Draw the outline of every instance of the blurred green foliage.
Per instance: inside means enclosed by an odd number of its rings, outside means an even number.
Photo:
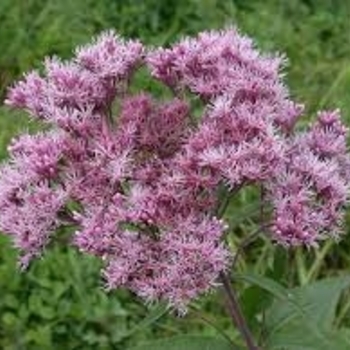
[[[350,125],[350,1],[344,0],[158,0],[0,0],[0,95],[4,97],[6,87],[24,72],[38,67],[45,56],[69,57],[73,48],[90,40],[91,36],[105,29],[114,28],[123,36],[141,38],[146,44],[165,45],[183,36],[203,30],[236,25],[244,32],[256,38],[257,44],[265,50],[275,50],[286,53],[290,63],[286,66],[287,81],[296,100],[305,101],[310,118],[318,108],[340,107]],[[216,336],[218,332],[208,324],[213,320],[220,329],[228,329],[230,325],[217,294],[209,296],[193,307],[201,312],[193,311],[185,319],[176,319],[171,315],[165,315],[154,307],[146,307],[123,290],[108,295],[103,290],[99,276],[99,263],[92,258],[80,255],[73,250],[65,250],[57,244],[39,261],[35,262],[27,273],[19,273],[16,264],[16,254],[6,237],[0,237],[0,349],[8,350],[93,349],[122,349],[156,336],[174,336],[185,333],[197,333]],[[287,252],[274,246],[267,240],[261,240],[249,249],[249,259],[240,259],[237,270],[248,270],[283,281],[288,286],[304,284],[323,276],[334,275],[336,271],[350,269],[349,237],[341,245],[325,244],[319,252],[302,250]],[[36,128],[34,124],[20,114],[0,108],[0,157],[6,157],[6,144],[19,130]],[[233,248],[254,226],[253,220],[243,219],[245,205],[254,206],[255,194],[253,190],[241,194],[233,205],[231,215],[237,219],[236,236],[229,239]],[[271,303],[271,297],[257,287],[240,286],[241,296],[252,327],[256,326],[255,317],[265,305]],[[337,323],[350,325],[349,296],[344,294]],[[230,329],[231,335],[236,336],[235,330]]]

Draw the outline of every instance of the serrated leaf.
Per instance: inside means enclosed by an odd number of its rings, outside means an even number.
[[[160,339],[155,341],[146,343],[129,349],[127,350],[171,350],[242,350],[242,349],[230,343],[226,340],[218,338],[201,336],[178,336],[164,339]]]
[[[346,287],[350,286],[350,276],[339,277],[326,279],[301,287],[291,289],[289,293],[294,296],[293,298],[306,314],[305,316],[311,320],[320,327],[326,330],[330,330],[334,319],[336,307],[340,297],[341,293]],[[286,323],[291,319],[301,317],[300,312],[290,303],[286,303],[281,300],[276,300],[267,314],[266,324],[268,328],[273,329],[276,327],[280,327],[282,323]]]
[[[266,314],[266,321],[265,325],[268,334],[267,343],[269,349],[298,350],[328,350],[332,349],[341,350],[349,350],[349,343],[344,332],[337,331],[332,329],[332,325],[335,317],[336,307],[342,291],[350,285],[350,276],[343,276],[341,277],[331,278],[315,282],[313,284],[295,288],[291,290],[297,304],[301,308],[302,314],[293,304],[288,301],[282,300],[276,300]]]

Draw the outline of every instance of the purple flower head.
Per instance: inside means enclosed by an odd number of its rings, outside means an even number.
[[[128,79],[130,73],[142,62],[144,51],[143,45],[138,41],[127,41],[121,38],[113,31],[109,31],[102,34],[97,38],[93,44],[78,48],[76,51],[76,62],[81,66],[94,73],[103,80],[107,79],[107,80],[111,79],[120,81]]]
[[[193,38],[186,38],[168,48],[154,48],[147,51],[138,40],[124,40],[112,31],[100,35],[91,44],[78,48],[72,60],[46,59],[43,75],[32,71],[10,89],[6,103],[10,106],[28,111],[32,117],[43,121],[48,130],[34,135],[24,134],[13,140],[9,147],[9,160],[0,167],[0,229],[11,237],[21,253],[20,264],[26,268],[32,259],[42,254],[59,227],[75,227],[71,243],[81,251],[101,258],[105,265],[102,272],[107,288],[126,288],[149,302],[164,300],[181,312],[185,312],[189,302],[216,286],[219,274],[228,268],[231,255],[223,237],[231,230],[220,216],[222,186],[228,199],[242,187],[255,185],[263,189],[265,200],[271,204],[269,229],[272,240],[285,246],[314,245],[328,237],[339,238],[350,187],[350,159],[346,148],[347,128],[341,123],[339,111],[326,111],[318,113],[316,121],[303,131],[297,132],[294,127],[303,112],[303,106],[291,100],[281,72],[285,60],[283,56],[262,54],[254,45],[253,41],[231,28],[220,32],[204,32]],[[134,92],[133,73],[142,67],[150,69],[150,79],[156,79],[171,89],[174,96],[167,100],[153,97],[149,91]]]
[[[302,244],[317,245],[318,241],[330,236],[338,238],[341,231],[344,213],[343,209],[348,202],[350,181],[348,169],[349,156],[346,150],[346,144],[347,128],[340,122],[339,111],[330,112],[320,112],[316,121],[306,132],[290,137],[286,144],[284,164],[268,182],[269,193],[274,207],[273,220],[274,226],[273,233],[278,241],[287,245],[298,245]]]
[[[220,95],[227,90],[236,95],[239,99],[241,94],[245,94],[251,98],[260,93],[264,93],[263,85],[269,81],[273,81],[279,74],[279,67],[283,62],[283,58],[263,55],[256,50],[253,42],[250,38],[240,35],[235,28],[219,32],[214,31],[201,33],[195,38],[186,38],[171,48],[167,49],[160,48],[148,55],[147,60],[153,76],[173,88],[181,88],[185,87],[205,98],[210,98]]]
[[[8,151],[15,161],[27,172],[35,178],[48,180],[53,178],[57,175],[60,161],[64,155],[65,147],[64,136],[61,132],[52,131],[35,135],[22,134],[18,139],[13,139],[11,143],[8,147]]]
[[[45,100],[45,92],[47,91],[47,87],[46,82],[38,73],[34,71],[26,75],[23,80],[19,82],[13,87],[9,90],[7,98],[5,101],[6,104],[13,107],[26,110],[34,116],[41,118],[44,112],[45,105],[49,102]]]

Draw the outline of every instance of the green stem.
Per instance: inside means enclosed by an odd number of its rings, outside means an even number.
[[[304,260],[302,248],[297,248],[295,252],[295,256],[297,268],[297,271],[299,280],[299,284],[302,286],[306,284],[307,284],[307,274],[305,264],[305,260]]]
[[[346,304],[342,306],[341,310],[339,311],[339,315],[335,323],[336,328],[339,328],[342,322],[346,316],[347,316],[350,309],[350,300],[348,300]]]
[[[311,267],[306,277],[306,283],[310,282],[313,277],[317,274],[321,267],[324,261],[325,256],[327,255],[329,251],[332,247],[334,243],[332,240],[328,240],[323,247],[320,251],[321,252],[316,252],[316,260],[312,266]]]
[[[269,227],[269,225],[261,225],[261,226],[251,233],[238,245],[235,256],[232,263],[232,267],[236,267],[235,266],[238,260],[238,257],[243,253],[244,249],[256,239],[265,229]]]

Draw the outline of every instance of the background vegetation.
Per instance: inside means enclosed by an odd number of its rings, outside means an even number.
[[[311,118],[317,108],[339,106],[350,125],[350,0],[141,0],[0,0],[0,94],[3,99],[7,86],[23,72],[38,66],[45,55],[68,57],[75,46],[89,41],[91,36],[105,29],[114,28],[124,36],[141,38],[146,44],[167,44],[184,35],[212,28],[222,28],[226,25],[235,24],[257,40],[258,45],[265,49],[285,52],[290,60],[286,70],[287,80],[296,99],[307,103],[307,116]],[[6,237],[0,237],[0,349],[9,350],[31,349],[35,350],[66,349],[124,349],[155,337],[166,337],[184,333],[214,335],[218,333],[211,323],[235,336],[217,294],[206,297],[199,304],[195,304],[187,317],[179,319],[165,313],[163,307],[145,306],[125,291],[117,291],[108,295],[103,291],[99,273],[99,263],[92,258],[82,256],[72,249],[68,250],[56,244],[40,261],[35,262],[27,273],[19,274],[16,264],[16,253]],[[340,244],[326,243],[317,251],[296,250],[287,252],[263,239],[249,247],[244,257],[238,261],[235,272],[246,271],[275,279],[286,287],[301,286],[323,277],[338,275],[340,271],[348,271],[350,267],[350,238],[348,234]],[[246,282],[237,284],[250,324],[253,329],[264,315],[261,310],[271,303],[272,297],[266,290],[276,292],[275,286],[268,285],[252,286]],[[230,242],[233,249],[254,227],[254,220],[245,218],[245,207],[254,208],[255,192],[246,191],[233,203],[228,218],[236,224],[235,235]],[[0,157],[6,157],[6,144],[19,130],[36,128],[22,115],[1,107],[0,112]],[[349,292],[344,291],[332,324],[350,327]]]

